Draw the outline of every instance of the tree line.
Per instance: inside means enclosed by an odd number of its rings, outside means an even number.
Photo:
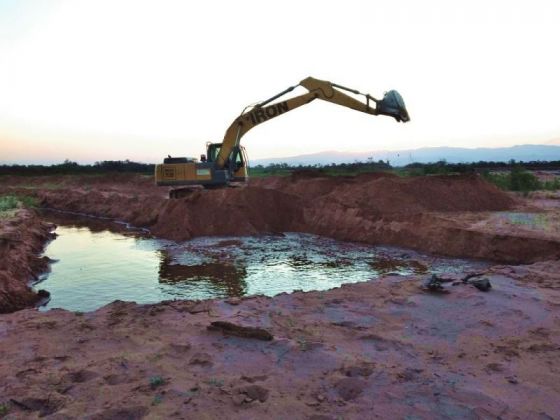
[[[21,165],[17,164],[9,165],[0,165],[0,175],[27,175],[31,176],[52,175],[77,174],[92,174],[115,173],[153,173],[156,165],[131,161],[127,160],[107,161],[99,161],[92,164],[80,164],[66,159],[63,163],[48,165]]]

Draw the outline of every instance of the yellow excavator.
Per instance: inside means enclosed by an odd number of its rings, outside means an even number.
[[[167,156],[162,164],[157,164],[155,168],[156,184],[160,186],[200,186],[211,188],[238,185],[248,180],[248,161],[244,147],[240,145],[241,138],[255,126],[318,99],[330,102],[372,115],[383,115],[395,118],[397,122],[406,122],[410,119],[401,95],[395,89],[385,93],[383,99],[377,99],[368,94],[326,81],[308,77],[296,85],[290,87],[274,96],[251,107],[247,107],[229,126],[221,143],[208,142],[206,154],[201,155],[200,161],[192,158]],[[292,91],[299,86],[304,87],[308,92],[283,101],[275,102],[279,98]],[[183,189],[175,189],[170,192],[170,198],[182,196]],[[364,97],[365,101],[363,102],[343,92],[344,91]]]

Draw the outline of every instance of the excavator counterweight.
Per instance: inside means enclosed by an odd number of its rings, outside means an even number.
[[[202,186],[207,188],[229,186],[235,183],[242,183],[248,181],[248,163],[245,149],[240,144],[240,140],[249,130],[262,123],[318,99],[330,102],[372,115],[383,115],[395,118],[399,122],[408,122],[410,119],[403,100],[400,94],[394,90],[387,91],[382,99],[377,99],[368,94],[364,94],[356,90],[329,82],[308,77],[297,85],[293,86],[266,100],[259,103],[250,109],[245,109],[233,122],[226,131],[223,141],[219,143],[207,143],[206,155],[201,155],[200,161],[185,158],[171,157],[164,159],[164,163],[156,165],[155,172],[156,185],[165,186]],[[309,92],[278,102],[274,102],[299,86],[304,87]],[[365,97],[365,102],[359,100],[343,91]],[[171,192],[170,197],[178,196],[178,194]]]

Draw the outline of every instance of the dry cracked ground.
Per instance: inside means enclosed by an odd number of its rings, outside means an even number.
[[[115,218],[149,228],[155,235],[179,241],[202,235],[240,235],[288,231],[312,232],[342,240],[394,245],[445,255],[484,259],[493,263],[481,272],[444,275],[430,284],[420,276],[388,276],[323,292],[282,294],[270,299],[262,296],[205,301],[167,301],[149,306],[117,301],[94,312],[80,313],[62,310],[38,311],[33,307],[44,297],[28,287],[28,282],[49,267],[41,252],[53,229],[33,211],[23,209],[0,221],[0,403],[0,415],[6,418],[93,419],[227,418],[250,419],[458,418],[547,419],[560,418],[560,385],[558,381],[560,353],[560,198],[553,194],[538,193],[526,199],[501,192],[477,177],[428,177],[403,179],[385,175],[371,175],[349,178],[296,176],[255,180],[248,188],[198,192],[179,200],[166,200],[166,192],[151,185],[151,180],[140,176],[9,178],[0,179],[0,194],[31,194],[45,207]]]

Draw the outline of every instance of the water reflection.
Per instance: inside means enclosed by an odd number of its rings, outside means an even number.
[[[216,259],[212,261],[200,264],[188,265],[180,264],[173,260],[168,250],[160,250],[159,281],[161,283],[173,285],[179,283],[192,283],[210,282],[215,288],[223,291],[223,294],[229,297],[238,297],[246,294],[247,286],[245,279],[247,275],[246,267],[241,263],[233,264],[228,262],[223,263]]]
[[[379,256],[368,263],[377,273],[382,274],[396,273],[403,274],[427,274],[429,270],[426,265],[416,260],[406,259],[398,259],[385,256]]]
[[[114,233],[118,233],[129,236],[142,237],[149,237],[147,229],[136,228],[124,222],[116,221],[113,219],[102,217],[95,217],[73,212],[48,209],[41,209],[39,212],[42,218],[58,226],[81,228],[85,228],[94,233],[109,232]]]
[[[124,225],[105,220],[52,212],[48,212],[47,220],[58,224],[58,238],[48,245],[45,254],[58,262],[52,265],[52,271],[40,287],[51,292],[51,299],[46,309],[59,307],[71,310],[87,311],[94,310],[117,299],[142,303],[152,303],[170,299],[203,299],[262,294],[269,296],[296,290],[327,290],[343,284],[370,280],[387,273],[416,274],[464,271],[467,267],[474,269],[483,264],[463,260],[439,258],[395,248],[341,242],[309,234],[287,233],[283,235],[228,238],[205,237],[179,243],[154,238],[142,232],[129,230]]]

